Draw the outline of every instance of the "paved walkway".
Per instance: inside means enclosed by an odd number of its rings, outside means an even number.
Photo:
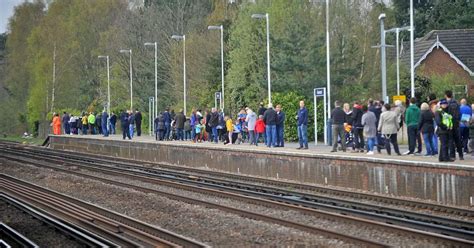
[[[308,150],[299,150],[295,149],[300,145],[297,143],[286,143],[284,148],[267,148],[263,143],[258,146],[251,146],[246,143],[235,145],[223,145],[223,143],[216,144],[208,142],[198,143],[194,143],[191,141],[155,141],[154,137],[146,135],[139,137],[134,137],[130,142],[160,143],[178,145],[182,144],[206,147],[216,147],[235,150],[252,150],[269,152],[277,154],[282,151],[285,153],[289,152],[304,155],[306,154],[311,155],[321,155],[332,156],[347,157],[370,158],[384,160],[384,161],[391,160],[399,162],[417,162],[437,164],[443,164],[454,165],[462,167],[466,166],[474,168],[474,157],[469,154],[465,154],[465,161],[456,160],[454,163],[439,163],[437,157],[430,157],[411,155],[400,156],[394,155],[391,156],[386,154],[384,149],[381,154],[368,155],[365,153],[353,153],[349,150],[345,153],[341,151],[336,153],[331,153],[331,147],[325,145],[320,143],[316,146],[314,143],[310,144]],[[122,140],[122,135],[112,135],[108,137],[103,137],[99,135],[74,135],[75,138],[89,138],[105,140],[109,139],[114,140]],[[407,151],[407,145],[401,145],[400,149],[402,154]]]

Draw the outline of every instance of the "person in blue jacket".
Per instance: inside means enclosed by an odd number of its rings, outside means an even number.
[[[467,100],[465,99],[461,99],[460,104],[461,104],[460,109],[460,133],[462,146],[465,153],[469,153],[468,147],[469,135],[469,123],[471,119],[472,114],[472,110],[470,106],[467,105]]]
[[[300,146],[296,149],[308,149],[308,138],[307,134],[308,118],[308,110],[306,109],[304,101],[300,101],[299,106],[300,104],[300,108],[298,111],[297,119],[298,133],[299,142]]]
[[[104,137],[108,137],[109,134],[107,126],[108,120],[109,117],[107,112],[104,110],[101,116],[102,120],[101,118],[102,133]]]

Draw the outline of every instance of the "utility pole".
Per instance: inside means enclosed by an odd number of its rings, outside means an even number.
[[[52,90],[51,107],[51,112],[55,111],[54,110],[55,92],[56,74],[56,42],[54,43],[53,56],[53,67]]]

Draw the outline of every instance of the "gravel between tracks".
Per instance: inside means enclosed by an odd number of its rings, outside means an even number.
[[[305,215],[299,212],[291,211],[278,210],[261,206],[223,198],[211,196],[204,194],[181,190],[169,187],[146,183],[135,180],[127,180],[126,182],[145,187],[157,189],[170,193],[185,196],[216,203],[223,205],[244,209],[280,218],[286,219],[313,226],[350,234],[354,236],[369,239],[374,239],[380,242],[386,243],[393,246],[401,246],[422,247],[440,245],[434,242],[405,236],[394,233],[387,233],[386,231],[369,227],[363,227],[353,224],[337,222],[328,219]],[[123,178],[86,171],[83,172],[93,175],[111,179],[114,180],[123,180]]]
[[[0,221],[14,229],[41,247],[69,247],[73,248],[78,247],[87,247],[75,241],[70,239],[65,235],[55,230],[53,227],[46,225],[41,221],[24,212],[16,207],[0,199]]]
[[[217,247],[244,247],[264,245],[269,246],[292,246],[346,247],[354,246],[338,240],[329,239],[318,235],[314,235],[278,225],[242,218],[236,215],[216,210],[172,200],[152,194],[147,194],[102,183],[54,171],[15,163],[0,163],[0,167],[3,173],[11,175],[68,195],[90,202],[143,221],[195,239]]]

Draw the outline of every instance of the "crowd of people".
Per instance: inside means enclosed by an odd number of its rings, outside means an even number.
[[[423,102],[411,97],[407,108],[400,100],[390,104],[370,99],[366,105],[356,101],[352,105],[336,101],[331,114],[332,128],[332,152],[346,152],[349,148],[353,153],[361,152],[371,155],[385,151],[388,155],[392,155],[392,148],[397,155],[402,155],[398,143],[398,135],[401,128],[406,125],[408,137],[408,150],[403,155],[422,155],[423,142],[426,150],[424,156],[439,156],[439,161],[450,162],[456,160],[456,151],[460,160],[464,160],[464,154],[474,150],[474,120],[473,116],[474,104],[468,107],[466,99],[462,99],[459,104],[454,98],[451,91],[446,91],[444,98],[439,100],[433,94]],[[256,113],[249,107],[242,108],[236,116],[230,116],[215,108],[209,110],[193,109],[188,118],[181,109],[176,113],[168,108],[158,114],[154,121],[155,139],[161,141],[177,140],[182,141],[222,143],[226,145],[244,143],[257,146],[262,143],[268,147],[284,147],[285,114],[280,104],[275,107],[270,103],[266,108],[262,102]],[[93,112],[75,116],[65,113],[61,117],[65,134],[100,134],[104,136],[115,133],[117,120],[121,123],[123,139],[132,139],[135,133],[140,137],[142,117],[141,113],[137,111],[122,111],[118,117],[113,113],[109,116],[105,110],[96,116]],[[296,115],[299,144],[298,149],[308,149],[308,112],[304,102],[300,101]],[[54,114],[52,124],[54,134],[61,134],[61,120],[58,114]]]

